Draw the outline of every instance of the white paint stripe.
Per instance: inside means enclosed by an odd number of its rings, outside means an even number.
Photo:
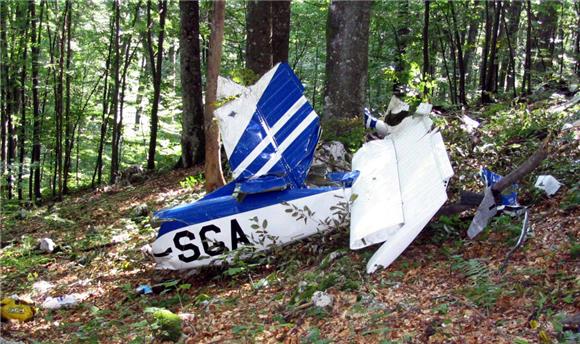
[[[274,156],[255,174],[255,178],[265,174],[281,159],[283,153],[296,139],[313,121],[317,119],[317,114],[312,110],[308,115],[280,145],[276,151]]]
[[[277,149],[276,144],[275,146],[274,136],[289,120],[308,100],[302,95],[279,119],[269,130],[266,127],[266,133],[267,137],[258,144],[244,159],[233,172],[234,177],[237,178],[241,173],[245,171],[250,164],[263,152],[266,147],[270,144],[274,145],[274,148]]]

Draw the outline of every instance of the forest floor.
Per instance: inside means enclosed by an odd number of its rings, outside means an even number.
[[[375,343],[547,343],[579,340],[579,335],[566,328],[565,318],[580,312],[580,192],[578,188],[578,133],[561,131],[553,141],[554,152],[539,169],[520,183],[520,202],[529,206],[531,232],[524,245],[513,254],[505,270],[500,268],[519,234],[522,219],[500,216],[475,240],[469,240],[465,234],[474,211],[457,216],[435,219],[412,245],[388,268],[370,275],[364,274],[366,262],[376,248],[348,251],[348,231],[337,231],[309,239],[246,262],[236,262],[231,267],[206,269],[192,275],[156,271],[153,261],[141,252],[141,247],[154,240],[156,231],[137,210],[143,203],[152,211],[201,197],[202,184],[195,178],[185,179],[200,174],[198,169],[174,171],[152,176],[141,184],[82,192],[66,197],[65,201],[21,212],[2,215],[2,248],[0,252],[0,272],[2,276],[2,298],[15,294],[34,301],[38,307],[46,297],[78,293],[84,298],[80,304],[66,309],[48,310],[40,308],[32,320],[27,322],[2,322],[1,338],[27,342],[59,343],[68,342],[140,343],[156,341],[159,324],[146,309],[150,307],[166,308],[182,316],[183,341],[191,343],[252,342],[318,343]],[[474,175],[481,166],[490,166],[500,173],[507,173],[528,157],[539,144],[538,129],[556,128],[578,119],[579,106],[572,107],[554,117],[544,110],[565,101],[565,97],[546,96],[527,106],[495,104],[468,114],[483,121],[475,136],[460,129],[458,114],[445,114],[437,121],[447,141],[456,174],[449,191],[455,194],[459,189],[482,190]],[[551,199],[533,188],[534,178],[543,173],[555,175],[565,186]],[[310,305],[310,297],[318,289],[333,295],[333,303],[328,309]],[[60,249],[50,255],[37,249],[37,239],[51,237]],[[134,289],[142,284],[157,285],[162,292],[139,296]],[[33,283],[47,281],[53,286],[48,290],[33,290]]]

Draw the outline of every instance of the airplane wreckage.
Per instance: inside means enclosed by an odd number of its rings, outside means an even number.
[[[421,104],[413,116],[407,117],[393,127],[365,112],[365,127],[373,129],[384,138],[367,142],[352,157],[352,171],[328,174],[332,186],[317,187],[308,186],[306,180],[321,133],[319,117],[305,97],[303,85],[287,64],[277,64],[254,85],[246,88],[223,78],[218,92],[222,96],[234,98],[215,111],[227,156],[233,173],[233,181],[195,202],[160,211],[155,214],[155,221],[161,223],[157,239],[151,247],[159,269],[189,269],[222,262],[233,251],[248,245],[258,251],[293,242],[332,228],[333,221],[340,220],[340,208],[350,212],[350,249],[359,249],[379,243],[383,243],[366,265],[368,273],[390,265],[413,241],[447,199],[446,186],[453,173],[441,134],[435,130],[429,117],[431,105]],[[409,111],[409,106],[394,96],[387,112]]]

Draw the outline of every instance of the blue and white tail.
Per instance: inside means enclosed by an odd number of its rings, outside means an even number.
[[[268,72],[254,85],[247,88],[239,97],[216,110],[215,114],[218,119],[225,149],[235,180],[239,182],[267,175],[282,177],[294,188],[302,187],[313,159],[314,151],[320,136],[319,118],[303,94],[304,88],[298,78],[287,64],[279,64]]]

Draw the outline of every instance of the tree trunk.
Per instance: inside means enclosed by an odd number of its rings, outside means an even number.
[[[288,60],[290,29],[291,7],[291,0],[271,1],[272,10],[272,64],[274,65],[280,62],[287,62]]]
[[[537,58],[534,63],[534,70],[541,72],[545,72],[552,67],[552,61],[555,48],[555,40],[558,24],[558,8],[561,4],[560,1],[542,1],[539,3],[538,20],[538,26],[536,46],[537,50]]]
[[[224,31],[225,1],[213,1],[213,11],[211,23],[211,33],[209,45],[207,68],[207,82],[205,102],[205,115],[204,119],[205,133],[205,165],[206,191],[210,192],[222,186],[225,182],[221,166],[220,137],[219,129],[217,123],[214,119],[215,104],[217,96],[217,81],[221,64],[222,46]]]
[[[447,60],[445,52],[446,51],[446,47],[443,42],[443,35],[441,32],[440,28],[438,28],[439,36],[440,49],[442,56],[443,64],[448,82],[449,92],[449,97],[451,101],[452,105],[456,103],[456,95],[454,92],[453,84],[448,66]]]
[[[39,62],[42,21],[44,10],[44,0],[40,4],[40,14],[38,18],[36,17],[34,0],[29,2],[31,19],[31,63],[33,118],[33,142],[29,183],[29,190],[30,198],[34,195],[34,202],[40,201],[41,197],[40,160],[41,150],[40,135],[41,131],[40,110],[40,106],[38,93],[39,83]],[[36,28],[37,21],[39,21],[38,32]]]
[[[369,26],[372,1],[331,1],[329,9],[327,27],[326,87],[324,102],[324,121],[330,121],[344,119],[350,119],[356,116],[362,116],[364,107],[367,79]],[[351,126],[335,125],[327,128],[340,137],[351,130]]]
[[[506,33],[506,39],[508,44],[509,52],[507,56],[508,61],[506,62],[504,57],[504,62],[502,62],[502,66],[504,70],[500,75],[500,86],[504,89],[504,79],[507,83],[505,90],[509,90],[511,88],[513,92],[513,96],[516,97],[517,95],[515,84],[515,79],[516,75],[515,70],[515,47],[517,43],[512,40],[517,40],[517,25],[514,32],[513,23],[514,22],[510,22],[510,26],[508,26],[505,15],[503,18],[504,30]],[[519,12],[518,14],[518,23],[519,21]],[[513,21],[513,15],[512,18]]]
[[[474,74],[472,66],[473,59],[473,55],[477,50],[476,42],[480,27],[481,23],[481,10],[479,6],[479,1],[474,1],[473,11],[477,12],[479,15],[474,17],[471,21],[470,24],[467,37],[467,41],[463,47],[464,53],[463,61],[467,75],[466,76],[466,83],[470,86]]]
[[[109,182],[113,185],[115,183],[119,168],[119,148],[118,146],[120,133],[119,118],[119,113],[118,109],[119,103],[120,75],[121,52],[120,49],[120,7],[119,0],[114,0],[113,3],[114,29],[113,44],[113,49],[114,55],[111,74],[114,79],[113,88],[110,95],[111,99],[111,106],[110,110],[113,118],[112,128],[111,159]]]
[[[250,0],[246,2],[247,9],[246,18],[246,31],[247,35],[246,44],[246,68],[250,69],[259,77],[272,68],[272,2],[265,0]]]
[[[138,88],[136,98],[135,105],[136,109],[134,125],[135,128],[138,128],[140,124],[141,116],[143,109],[142,103],[143,99],[143,93],[145,92],[145,88],[147,81],[147,68],[148,70],[147,62],[147,58],[143,55],[141,63]]]
[[[55,148],[55,167],[53,179],[53,194],[58,200],[62,200],[63,190],[63,141],[62,137],[63,133],[64,105],[63,103],[64,99],[64,84],[65,50],[65,40],[67,27],[66,22],[69,15],[68,10],[68,5],[65,6],[62,22],[62,27],[61,32],[58,38],[59,42],[59,53],[58,74],[56,78],[55,93],[55,129],[56,133]]]
[[[524,71],[522,87],[522,92],[525,96],[531,93],[531,52],[532,40],[531,36],[532,28],[532,21],[531,0],[527,0],[526,3],[527,18],[526,39],[526,47],[524,67]]]
[[[161,78],[162,66],[165,23],[167,8],[167,0],[159,0],[158,4],[159,20],[159,26],[156,62],[155,57],[152,36],[151,0],[147,1],[147,22],[148,26],[147,33],[147,42],[149,58],[149,63],[152,71],[153,79],[153,94],[150,124],[150,138],[148,155],[147,168],[152,171],[155,167],[155,158],[157,141],[158,123],[158,113],[161,88]]]
[[[430,69],[429,46],[429,24],[430,0],[425,0],[424,3],[425,6],[424,11],[423,39],[423,59],[422,78],[424,83],[426,83],[428,78],[427,77]],[[427,95],[429,91],[426,84],[423,89],[423,95]]]
[[[204,120],[202,94],[202,85],[200,51],[199,32],[199,1],[179,1],[181,26],[180,35],[180,55],[182,98],[183,103],[182,122],[182,131],[181,144],[182,150],[181,161],[182,167],[188,168],[203,161],[205,149],[204,144]]]
[[[454,35],[456,43],[457,49],[457,54],[459,74],[459,102],[463,105],[467,104],[466,98],[465,85],[465,76],[466,72],[464,63],[462,47],[463,42],[460,40],[459,29],[458,31],[457,21],[455,13],[454,5],[453,1],[449,1],[449,2],[453,24]]]
[[[1,115],[0,130],[1,134],[0,169],[0,175],[3,175],[6,168],[7,156],[6,152],[7,146],[7,123],[8,119],[7,115],[10,108],[9,103],[8,80],[9,67],[8,60],[7,35],[7,26],[8,14],[7,3],[4,1],[0,1],[0,60],[1,82],[4,86],[0,88],[1,96],[1,106],[0,111]]]
[[[407,92],[408,76],[409,69],[407,61],[405,57],[410,38],[411,29],[409,20],[410,16],[409,5],[409,0],[404,0],[396,2],[398,22],[393,27],[397,52],[394,63],[395,65],[396,78],[393,84],[393,93],[400,97],[404,96]],[[367,36],[363,41],[368,42],[368,27],[365,31]],[[360,53],[368,54],[366,47]],[[366,67],[368,63],[365,63],[365,83],[366,81]],[[369,20],[366,20],[367,23],[362,25],[369,25]],[[368,11],[370,14],[370,7]],[[360,45],[358,48],[362,48]]]
[[[580,2],[575,2],[574,6],[575,6],[576,13],[577,19],[576,33],[575,42],[575,58],[576,62],[575,65],[574,70],[578,77],[579,75],[580,77]]]
[[[446,30],[447,38],[450,44],[450,54],[453,73],[452,76],[453,93],[455,96],[453,103],[455,104],[459,103],[458,91],[457,82],[458,77],[457,72],[457,48],[455,40],[452,35],[450,30],[451,24],[448,19],[449,16],[446,16],[448,30]]]
[[[132,33],[126,33],[123,38],[123,45],[116,57],[117,62],[114,66],[114,70],[117,74],[115,81],[115,90],[113,93],[114,100],[113,104],[117,111],[115,112],[113,126],[112,148],[111,171],[110,182],[115,183],[120,168],[121,158],[121,141],[123,125],[123,114],[126,85],[126,79],[128,70],[136,50],[131,48],[132,37]],[[119,34],[120,26],[119,22],[120,12],[120,7],[117,2],[116,29],[116,34],[115,43],[119,48]],[[131,29],[134,30],[139,16],[140,5],[136,4]],[[119,76],[119,71],[121,63],[121,56],[123,56],[123,67]]]
[[[5,82],[6,96],[5,124],[6,126],[6,147],[5,160],[1,161],[6,165],[7,172],[6,177],[6,193],[9,200],[13,198],[14,166],[14,161],[16,156],[17,136],[15,132],[14,117],[18,112],[20,104],[19,103],[21,98],[19,96],[17,78],[20,55],[20,48],[23,47],[21,42],[20,47],[16,47],[16,41],[17,37],[25,36],[23,30],[22,19],[25,15],[24,8],[20,3],[16,3],[16,21],[12,24],[18,28],[13,32],[10,46],[6,41],[5,45],[10,48],[5,50],[6,58],[4,67],[6,73],[4,76]],[[7,26],[10,16],[9,9],[6,9],[5,2],[2,2],[3,11],[3,23]],[[11,53],[8,58],[9,51]]]
[[[509,54],[505,54],[501,62],[502,70],[500,73],[499,83],[500,88],[504,88],[507,92],[510,88],[514,90],[514,97],[515,95],[515,80],[516,76],[515,71],[515,53],[518,41],[518,32],[522,7],[522,1],[512,1],[508,10],[509,18],[505,14],[503,18],[504,30],[506,33],[506,38],[509,50]],[[509,23],[505,20],[509,19]]]
[[[485,87],[482,91],[482,103],[489,103],[491,100],[490,94],[492,94],[496,88],[497,78],[496,76],[497,70],[496,56],[497,48],[498,31],[499,31],[502,8],[502,1],[496,1],[495,8],[491,42],[489,58],[487,65],[488,65],[488,69],[486,73]]]
[[[492,17],[492,13],[493,7],[491,8],[489,7],[494,5],[489,1],[485,1],[485,39],[483,48],[482,53],[482,60],[480,68],[480,84],[482,104],[484,101],[484,95],[486,92],[486,85],[488,65],[488,56],[490,48],[492,32],[492,26],[493,22]]]
[[[23,35],[21,37],[21,46],[23,50],[21,62],[20,81],[20,134],[18,139],[19,145],[19,158],[18,171],[17,186],[18,200],[23,201],[23,174],[24,160],[26,152],[25,150],[26,138],[26,128],[27,124],[26,115],[26,79],[28,47],[28,31],[30,20],[30,6],[28,6],[25,18],[24,29]]]
[[[66,68],[67,73],[66,76],[66,92],[65,125],[65,144],[63,176],[63,194],[69,194],[68,184],[71,164],[71,156],[74,139],[74,133],[71,115],[71,74],[72,70],[71,66],[72,56],[71,44],[72,28],[72,2],[69,0],[66,3],[68,13],[66,21],[67,31],[67,45]]]
[[[91,184],[92,188],[101,184],[102,176],[103,154],[107,131],[107,125],[110,115],[108,106],[109,104],[109,93],[110,89],[109,84],[109,78],[112,52],[114,35],[114,19],[111,17],[110,24],[110,33],[108,51],[105,67],[105,73],[103,86],[102,109],[101,118],[100,135],[95,168],[92,178]],[[95,177],[97,181],[95,185]]]

